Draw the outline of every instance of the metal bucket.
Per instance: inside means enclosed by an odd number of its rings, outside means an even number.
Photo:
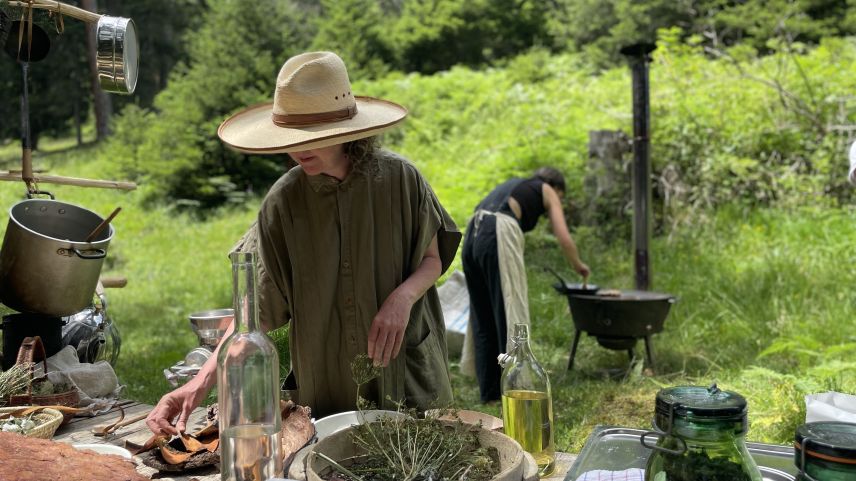
[[[104,220],[97,214],[81,207],[53,200],[37,199],[27,199],[10,208],[10,216],[0,255],[0,300],[9,307],[19,311],[60,317],[74,314],[91,305],[109,242],[115,233],[112,224],[98,234],[92,242],[84,242],[85,238]]]

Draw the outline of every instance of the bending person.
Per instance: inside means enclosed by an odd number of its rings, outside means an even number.
[[[481,401],[485,403],[501,399],[500,379],[502,370],[497,361],[499,353],[507,352],[508,329],[518,322],[529,323],[526,273],[523,259],[524,247],[523,233],[532,230],[545,213],[550,220],[552,230],[564,255],[575,271],[586,279],[590,273],[589,267],[581,261],[574,241],[567,228],[561,201],[565,191],[564,176],[554,168],[544,167],[537,170],[530,179],[514,178],[501,184],[479,203],[468,225],[462,253],[463,268],[466,276],[471,308],[470,317],[475,353],[475,370],[479,385]]]

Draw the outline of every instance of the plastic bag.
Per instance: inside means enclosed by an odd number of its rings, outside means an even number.
[[[805,396],[806,408],[806,422],[832,421],[856,423],[856,396],[837,392],[825,392],[827,393],[812,394]]]

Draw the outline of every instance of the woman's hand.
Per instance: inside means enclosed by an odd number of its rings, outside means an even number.
[[[584,263],[579,261],[574,264],[574,269],[579,275],[583,277],[584,281],[590,276],[591,272],[590,268]]]
[[[406,280],[391,293],[383,303],[373,320],[370,329],[368,339],[368,356],[374,360],[375,365],[386,367],[390,361],[398,356],[404,337],[405,330],[408,324],[413,304],[434,284],[441,274],[442,264],[439,254],[437,235],[435,234],[426,250],[418,267]]]
[[[398,291],[394,291],[384,302],[373,321],[369,332],[368,343],[368,356],[374,360],[375,365],[384,367],[388,366],[390,360],[398,357],[403,340],[405,330],[409,321],[410,313],[413,303]]]
[[[189,382],[183,386],[163,396],[155,407],[146,418],[146,424],[152,432],[158,435],[177,435],[185,431],[188,418],[194,409],[199,406],[206,393],[204,388],[195,386],[195,383]],[[174,427],[172,423],[174,419],[176,421]]]

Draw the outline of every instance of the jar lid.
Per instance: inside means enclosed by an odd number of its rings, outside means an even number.
[[[669,418],[700,421],[746,422],[748,411],[746,398],[734,392],[719,390],[715,384],[709,387],[695,386],[681,386],[663,389],[659,391],[656,397],[655,423],[660,430],[668,433],[670,426]]]
[[[856,464],[856,424],[837,422],[814,422],[801,425],[797,429],[795,435],[795,447],[797,451],[801,450],[805,441],[806,458],[816,458],[846,464]]]

